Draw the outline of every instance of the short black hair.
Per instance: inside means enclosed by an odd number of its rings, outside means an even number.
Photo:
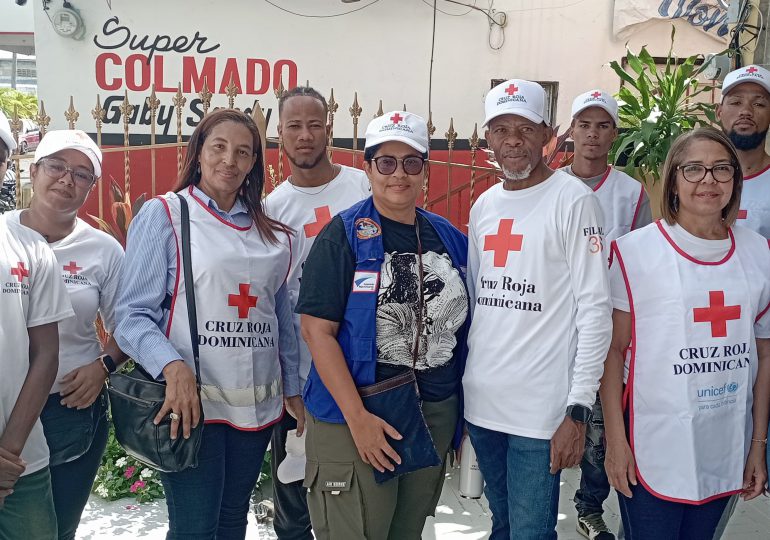
[[[366,148],[365,147],[364,156],[364,161],[370,162],[374,157],[377,151],[380,147],[382,143]],[[424,160],[428,160],[428,152],[422,152],[421,155]]]
[[[282,96],[279,99],[278,104],[279,118],[285,102],[292,97],[310,97],[320,101],[324,109],[324,114],[328,115],[329,110],[327,101],[323,95],[313,88],[309,86],[297,86],[289,90],[284,92]]]
[[[2,140],[0,140],[0,163],[2,163],[6,162],[9,158],[10,154],[10,150]],[[1,178],[0,181],[2,180]]]

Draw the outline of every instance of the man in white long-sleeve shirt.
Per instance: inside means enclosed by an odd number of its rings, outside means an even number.
[[[492,539],[555,539],[560,469],[577,465],[583,453],[586,423],[590,417],[611,336],[611,311],[599,203],[590,189],[564,172],[550,170],[542,160],[542,151],[553,133],[544,120],[545,92],[537,83],[514,79],[493,88],[486,97],[485,137],[502,172],[503,180],[482,195],[471,210],[469,229],[468,284],[473,305],[473,321],[469,336],[469,354],[463,382],[467,425],[486,484],[485,490],[493,515]]]

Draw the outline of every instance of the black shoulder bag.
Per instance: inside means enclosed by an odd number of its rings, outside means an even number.
[[[375,480],[378,484],[401,475],[431,466],[439,466],[441,462],[422,412],[415,370],[423,324],[423,313],[425,308],[423,276],[422,248],[419,229],[419,217],[416,224],[419,277],[419,299],[417,313],[417,324],[415,341],[412,353],[412,366],[408,371],[374,384],[358,388],[358,392],[367,411],[381,418],[396,429],[402,436],[401,441],[388,437],[388,442],[401,458],[401,464],[395,464],[394,470],[381,472],[373,468]]]
[[[115,373],[110,376],[108,387],[112,418],[117,440],[129,455],[162,472],[177,472],[197,466],[197,454],[200,446],[204,420],[202,406],[198,426],[192,429],[188,440],[183,437],[180,424],[178,437],[173,441],[170,437],[171,418],[166,416],[157,426],[152,422],[165,402],[166,383],[157,381],[136,363],[129,373]],[[187,201],[182,197],[178,197],[181,205],[181,223],[182,257],[188,314],[195,368],[197,392],[200,400],[201,379],[200,375],[197,321],[190,249],[190,227]]]

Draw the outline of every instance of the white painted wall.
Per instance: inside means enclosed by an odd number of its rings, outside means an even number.
[[[54,127],[65,127],[63,112],[72,94],[81,113],[80,127],[93,131],[90,112],[99,93],[103,103],[108,96],[124,94],[125,84],[112,92],[98,88],[95,77],[95,65],[98,54],[112,51],[124,59],[134,53],[125,46],[106,52],[94,45],[94,35],[102,35],[102,25],[114,15],[136,35],[191,36],[197,31],[219,47],[207,56],[216,57],[220,74],[226,58],[235,57],[243,68],[248,59],[265,59],[272,65],[281,58],[296,62],[298,83],[308,81],[327,95],[333,86],[339,106],[334,136],[351,137],[352,129],[348,110],[356,90],[363,110],[359,136],[382,98],[385,110],[403,107],[404,102],[409,110],[427,116],[432,16],[431,0],[382,0],[366,7],[370,0],[347,4],[334,0],[271,0],[276,4],[304,14],[336,14],[363,7],[360,11],[335,18],[308,18],[286,13],[260,0],[71,0],[84,17],[88,32],[80,42],[58,36],[40,7],[41,0],[34,1],[39,90]],[[620,82],[606,63],[624,55],[624,42],[612,37],[613,0],[494,0],[494,8],[508,13],[504,45],[498,50],[490,49],[488,20],[480,13],[439,0],[440,9],[458,16],[437,14],[432,105],[437,138],[444,135],[451,115],[460,138],[469,137],[475,123],[483,120],[483,99],[492,78],[521,78],[560,81],[556,123],[567,124],[572,97],[597,86],[616,92]],[[720,51],[724,45],[678,19],[676,52],[682,55]],[[632,51],[647,43],[655,56],[668,52],[671,22],[649,22],[629,38]],[[165,84],[174,85],[181,76],[182,54],[156,53],[164,57]],[[240,96],[235,105],[247,108],[257,97],[265,109],[276,109],[276,100],[272,90],[260,96]],[[128,92],[131,103],[140,105],[149,92]],[[105,132],[122,133],[122,124],[104,126]],[[159,94],[162,104],[171,105],[171,92]],[[109,67],[108,77],[122,76],[122,69]],[[227,105],[226,96],[216,95],[213,105]],[[149,126],[134,126],[131,132],[149,132]],[[269,135],[274,135],[276,111],[270,121]],[[493,31],[492,40],[499,40],[502,34]],[[488,0],[478,0],[477,5],[486,7]]]

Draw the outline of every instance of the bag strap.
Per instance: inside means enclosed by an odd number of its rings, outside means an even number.
[[[412,366],[414,372],[419,352],[420,339],[423,327],[423,319],[425,306],[423,281],[424,279],[424,272],[422,254],[422,245],[420,236],[419,217],[419,213],[415,220],[415,228],[417,239],[418,280],[419,299],[417,309],[417,324],[415,340],[412,357],[413,361]]]
[[[199,359],[199,350],[197,324],[197,316],[194,287],[194,281],[192,273],[192,267],[190,243],[190,225],[188,205],[184,197],[180,195],[178,198],[180,200],[181,220],[181,229],[182,258],[185,286],[185,292],[194,361],[196,378],[196,383],[198,391],[200,394],[201,382]]]

